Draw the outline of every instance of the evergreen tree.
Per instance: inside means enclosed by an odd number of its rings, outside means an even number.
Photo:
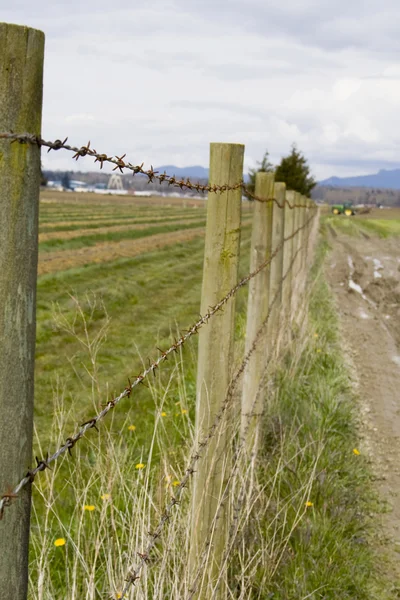
[[[306,196],[310,196],[311,190],[315,187],[317,183],[310,173],[310,169],[304,156],[293,143],[290,155],[282,158],[282,159],[275,171],[275,181],[286,183],[287,189],[290,190],[296,191]]]
[[[265,151],[263,158],[261,162],[257,161],[259,168],[253,169],[249,169],[249,181],[247,187],[253,194],[255,190],[255,180],[257,172],[273,172],[274,168],[272,164],[269,160],[269,152]]]

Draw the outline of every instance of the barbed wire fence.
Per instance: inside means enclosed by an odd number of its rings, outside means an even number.
[[[302,301],[307,273],[311,263],[318,221],[318,209],[312,201],[297,193],[290,192],[269,173],[257,173],[254,195],[245,185],[242,178],[244,146],[237,144],[210,144],[210,182],[205,185],[130,163],[125,157],[99,153],[88,144],[80,147],[68,145],[66,140],[45,141],[37,132],[41,111],[41,94],[22,120],[11,110],[0,113],[0,201],[3,211],[4,250],[0,254],[0,286],[0,300],[7,308],[7,319],[0,323],[0,333],[6,352],[0,362],[0,404],[3,421],[0,442],[0,554],[8,556],[0,572],[0,596],[27,600],[30,488],[36,477],[67,452],[71,455],[76,444],[126,398],[131,398],[136,387],[195,335],[199,335],[195,445],[184,475],[140,552],[138,561],[128,569],[121,599],[136,584],[154,548],[189,482],[193,478],[191,540],[188,570],[193,580],[187,598],[193,598],[197,593],[199,574],[207,568],[206,578],[211,586],[217,583],[225,596],[219,567],[227,561],[226,549],[230,543],[226,525],[229,521],[224,499],[239,464],[238,451],[251,462],[256,460],[259,435],[261,380],[268,363],[275,352],[283,314],[288,324],[295,319]],[[127,378],[127,386],[96,414],[88,419],[52,454],[36,459],[36,466],[23,474],[31,452],[33,413],[33,380],[35,333],[35,296],[37,265],[37,223],[41,148],[71,152],[75,160],[92,156],[102,169],[104,162],[114,164],[114,170],[145,176],[149,181],[208,194],[203,281],[200,317],[190,327],[139,374]],[[254,286],[250,289],[245,356],[232,378],[236,293],[250,282]],[[243,197],[256,202],[253,218],[250,272],[238,282],[238,263],[240,255],[241,212]],[[221,426],[242,380],[252,380],[252,387],[244,387],[238,450],[232,458],[226,431]],[[40,82],[43,63],[43,40],[37,36],[38,49],[23,68],[23,75]],[[11,26],[10,39],[16,38],[14,50],[21,61],[21,27]],[[221,460],[229,467],[226,482],[221,477]],[[14,133],[22,127],[37,133]],[[0,92],[9,85],[0,78]],[[13,201],[16,197],[20,204],[17,213]],[[22,79],[17,85],[23,93],[24,84]],[[224,489],[222,496],[215,492]]]

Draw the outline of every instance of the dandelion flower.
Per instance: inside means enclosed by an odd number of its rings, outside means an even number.
[[[102,500],[105,501],[109,500],[111,497],[111,495],[107,493],[105,495],[104,493],[101,497]]]
[[[134,431],[136,430],[136,426],[134,425],[129,425],[128,428],[129,431]]]
[[[96,507],[93,505],[84,505],[83,508],[83,510],[91,512],[95,510]]]
[[[313,502],[307,501],[305,504],[306,507],[311,507],[313,506]]]
[[[187,414],[188,410],[187,412],[187,409],[182,409],[181,413],[182,411],[182,414]]]
[[[167,415],[167,413],[165,412],[161,412],[161,417],[166,417]]]
[[[180,485],[180,481],[176,480],[172,482],[172,485],[175,487]]]
[[[358,449],[354,448],[353,451],[354,455],[358,455],[356,456],[360,455],[360,453]]]
[[[141,463],[139,463],[135,465],[135,468],[139,470],[143,469],[145,466],[145,464]]]
[[[54,543],[55,546],[58,547],[64,546],[66,544],[66,540],[63,538],[59,538],[55,540]]]
[[[116,597],[117,600],[121,599],[122,598],[122,594],[121,592],[117,592]]]

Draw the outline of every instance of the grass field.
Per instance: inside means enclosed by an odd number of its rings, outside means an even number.
[[[126,385],[127,378],[141,369],[143,360],[158,355],[157,346],[163,347],[171,341],[171,333],[191,324],[198,316],[202,272],[204,230],[186,241],[162,247],[161,234],[193,228],[186,222],[193,217],[195,229],[205,226],[205,208],[159,207],[154,201],[148,206],[115,202],[110,205],[66,204],[61,194],[60,202],[41,204],[40,227],[42,232],[44,222],[53,226],[52,216],[72,225],[62,225],[58,238],[40,244],[39,266],[56,247],[58,258],[61,250],[69,269],[39,277],[37,303],[36,421],[38,432],[42,439],[47,437],[51,415],[47,412],[55,387],[64,389],[65,402],[74,414],[70,426],[84,418],[95,403],[104,402],[104,395],[115,393]],[[132,240],[148,238],[149,243],[156,234],[160,248],[150,249],[131,258],[86,263],[82,266],[74,267],[75,251],[79,248],[79,258],[87,256],[86,249],[91,246],[96,260],[96,252],[106,239],[110,247],[122,238]],[[108,222],[104,216],[101,227],[112,229],[116,218],[140,220],[145,225],[164,218],[168,221],[136,231],[133,227],[120,232],[97,234],[95,227],[90,234],[63,240],[65,233],[77,231],[72,219],[73,215],[77,217],[81,230],[87,231],[93,215],[97,217],[103,211],[110,216]],[[154,419],[154,407],[145,400],[149,395],[143,387],[135,395],[135,400],[127,403],[129,410],[140,411],[141,420]],[[248,218],[243,230],[241,274],[248,271],[248,245],[250,232]],[[90,347],[87,340],[102,336],[103,343]],[[238,301],[239,309],[244,306],[246,296],[243,292]],[[96,373],[91,369],[96,358]],[[94,376],[97,387],[92,387]],[[123,419],[127,411],[122,409]]]
[[[230,536],[229,567],[220,574],[231,578],[233,598],[288,600],[349,598],[359,600],[390,598],[381,590],[375,572],[378,565],[370,540],[374,530],[366,515],[375,508],[365,459],[353,453],[357,441],[351,383],[342,358],[334,308],[321,269],[327,246],[323,243],[308,287],[312,300],[290,346],[286,348],[282,363],[271,365],[267,388],[267,410],[261,463],[255,475],[250,473],[243,456],[239,456],[228,499],[233,511],[241,509]],[[120,392],[134,374],[181,330],[198,317],[203,263],[205,210],[203,205],[152,199],[109,201],[89,197],[84,205],[73,194],[52,196],[47,192],[40,207],[40,235],[57,234],[41,242],[39,272],[47,260],[55,269],[39,276],[35,409],[35,453],[41,456],[57,447],[113,395]],[[184,471],[193,441],[197,341],[193,337],[178,356],[164,364],[157,377],[136,388],[101,425],[99,433],[93,430],[51,470],[40,475],[35,483],[32,528],[30,598],[34,600],[118,598],[128,565],[132,563]],[[193,583],[187,572],[186,559],[190,542],[190,496],[188,492],[173,517],[149,567],[141,576],[139,598],[186,598]],[[242,357],[248,289],[237,294],[236,355]],[[250,214],[244,212],[241,248],[240,277],[249,270]]]

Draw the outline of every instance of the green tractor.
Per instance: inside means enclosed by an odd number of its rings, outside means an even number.
[[[333,214],[338,215],[343,214],[347,216],[354,216],[356,213],[351,202],[347,202],[347,203],[333,205],[331,211]]]

